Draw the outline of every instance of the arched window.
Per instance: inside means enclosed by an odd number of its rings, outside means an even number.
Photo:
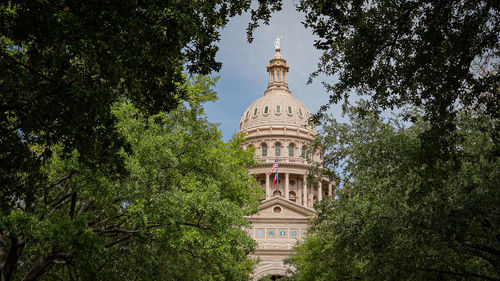
[[[258,111],[258,108],[255,108],[254,110],[254,114],[252,115],[256,116]]]
[[[276,107],[276,113],[279,114],[280,112],[280,107],[278,104]]]
[[[274,191],[273,194],[273,196],[281,196],[281,192],[278,190],[279,191]]]
[[[301,108],[299,108],[299,114],[301,118],[303,115]]]
[[[296,202],[296,193],[292,191],[290,191],[289,194],[289,200],[295,202]]]
[[[294,157],[294,152],[295,146],[292,144],[290,144],[288,148],[289,152],[289,157]]]
[[[264,114],[268,114],[268,110],[269,112],[268,107],[269,106],[265,106],[264,110]]]
[[[261,148],[262,156],[265,157],[267,156],[267,146],[266,144],[262,144]]]
[[[292,111],[292,107],[290,106],[288,106],[288,113],[290,114],[294,113]]]
[[[275,156],[280,156],[281,145],[278,143],[276,143],[275,146]]]
[[[301,158],[305,159],[306,153],[306,148],[304,145],[301,150]]]

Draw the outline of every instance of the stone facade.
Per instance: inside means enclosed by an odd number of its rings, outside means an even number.
[[[249,217],[251,227],[247,230],[249,235],[256,240],[258,246],[255,255],[260,261],[255,270],[254,275],[255,280],[269,275],[277,277],[286,275],[287,267],[283,264],[283,260],[290,255],[297,241],[306,236],[310,219],[316,216],[312,205],[326,196],[332,196],[335,190],[333,183],[324,178],[317,186],[308,186],[306,179],[307,172],[310,165],[305,158],[305,152],[308,146],[315,137],[316,129],[308,124],[308,118],[312,115],[303,103],[293,97],[287,83],[287,74],[289,68],[281,54],[280,49],[276,49],[276,53],[271,59],[267,71],[269,75],[269,84],[263,96],[250,105],[241,118],[239,130],[246,133],[246,140],[243,145],[245,148],[256,147],[255,157],[259,161],[259,165],[249,169],[249,173],[255,175],[258,182],[265,191],[265,198],[260,204],[258,213]],[[278,161],[278,181],[273,189],[273,181],[275,173],[270,174],[271,167],[276,160]],[[314,162],[321,162],[320,155],[316,153],[313,157]]]

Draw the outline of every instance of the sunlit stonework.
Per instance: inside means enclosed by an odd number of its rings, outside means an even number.
[[[239,130],[246,133],[245,149],[252,146],[256,148],[255,156],[260,164],[255,167],[249,169],[249,173],[255,175],[265,192],[265,198],[260,204],[258,213],[248,218],[251,224],[248,233],[258,244],[255,256],[261,259],[254,272],[254,281],[266,276],[270,276],[274,279],[287,275],[287,266],[283,264],[283,260],[290,255],[297,241],[306,236],[310,219],[315,216],[313,203],[325,197],[333,195],[335,188],[333,184],[325,178],[316,186],[309,186],[305,180],[309,165],[305,158],[305,152],[307,147],[316,135],[316,129],[307,124],[310,112],[303,103],[293,97],[287,83],[287,74],[289,68],[280,52],[278,39],[276,52],[266,69],[269,74],[269,84],[263,96],[250,105],[241,118]],[[277,158],[279,162],[277,190],[272,186],[275,173],[270,174],[271,167]],[[321,162],[320,155],[313,155],[313,161]]]

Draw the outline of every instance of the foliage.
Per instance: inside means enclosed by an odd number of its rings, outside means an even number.
[[[491,115],[498,116],[499,112],[498,97],[492,94],[499,86],[499,72],[478,73],[475,63],[491,71],[498,63],[500,38],[500,32],[497,27],[500,23],[500,4],[496,1],[405,1],[401,2],[381,1],[347,1],[327,2],[304,0],[298,5],[298,9],[306,14],[305,26],[311,28],[320,38],[314,45],[324,52],[316,74],[338,75],[339,82],[334,85],[327,85],[332,103],[348,97],[353,89],[357,95],[371,95],[369,107],[376,110],[398,107],[406,105],[422,107],[433,126],[440,122],[453,121],[453,113],[462,106],[485,106]]]
[[[125,100],[138,111],[137,115],[145,120],[154,115],[159,123],[163,117],[158,112],[168,112],[194,98],[186,86],[188,75],[207,74],[220,69],[221,64],[215,60],[220,31],[231,17],[250,9],[250,0],[182,1],[29,1],[9,0],[0,2],[0,276],[0,280],[10,280],[19,264],[23,264],[22,273],[38,261],[43,269],[44,260],[34,261],[34,257],[50,257],[51,263],[68,260],[67,252],[52,251],[52,241],[73,237],[79,241],[88,240],[90,244],[70,251],[72,260],[79,250],[85,258],[87,252],[102,246],[105,240],[98,243],[94,238],[95,232],[87,229],[90,218],[77,218],[67,225],[60,224],[52,225],[60,210],[71,207],[71,216],[76,218],[78,208],[95,200],[97,190],[108,190],[100,205],[112,207],[112,212],[119,212],[118,202],[109,201],[118,182],[124,181],[127,174],[133,172],[128,153],[133,153],[134,145],[127,143],[131,138],[119,130],[117,117],[111,112],[114,103]],[[220,191],[238,197],[246,196],[233,191],[234,184],[220,184],[230,189]],[[215,146],[215,132],[211,136],[207,145]],[[187,140],[176,139],[180,150]],[[238,141],[237,137],[232,143],[234,155]],[[185,131],[181,137],[196,137]],[[78,187],[94,190],[75,192]],[[180,181],[185,174],[181,173],[174,178]],[[197,159],[199,164],[208,159]],[[140,208],[127,211],[139,212]],[[200,151],[206,151],[197,143]],[[139,204],[150,204],[147,200]]]
[[[318,216],[313,223],[309,236],[290,260],[298,267],[296,274],[297,280],[500,280],[500,190],[498,186],[500,179],[500,148],[497,129],[499,120],[473,111],[462,111],[455,119],[456,158],[437,161],[433,174],[429,174],[426,161],[429,156],[423,153],[420,135],[432,125],[421,117],[413,124],[401,123],[396,119],[385,122],[378,116],[356,108],[350,108],[348,112],[351,119],[351,124],[338,123],[332,117],[324,124],[321,142],[326,150],[324,161],[328,167],[344,167],[343,187],[338,192],[337,199],[325,200],[317,206]],[[417,110],[412,115],[419,115]]]
[[[117,120],[116,130],[130,145],[130,153],[120,150],[129,176],[114,177],[87,165],[78,150],[73,150],[68,157],[61,157],[63,148],[59,144],[51,148],[55,153],[43,166],[42,171],[49,181],[43,195],[36,198],[33,207],[27,208],[21,203],[0,220],[2,254],[13,247],[8,237],[24,237],[24,246],[15,265],[14,275],[1,280],[248,280],[253,264],[247,255],[254,247],[254,243],[242,228],[248,223],[243,216],[255,212],[261,192],[253,177],[247,174],[247,167],[254,165],[252,154],[239,148],[244,138],[236,134],[228,144],[224,143],[216,126],[206,121],[201,103],[215,99],[215,93],[210,90],[214,80],[200,77],[182,86],[188,101],[169,113],[160,113],[147,117],[128,101],[119,102],[112,108]]]
[[[221,64],[215,60],[220,29],[224,27],[230,18],[250,8],[250,0],[210,1],[60,1],[30,1],[8,0],[0,3],[0,104],[0,180],[3,186],[0,195],[1,209],[4,214],[20,199],[29,205],[42,192],[44,185],[39,168],[43,161],[49,158],[54,144],[58,144],[66,155],[76,148],[81,155],[80,161],[85,161],[90,166],[110,174],[123,173],[123,162],[114,160],[120,159],[119,150],[126,145],[115,129],[116,118],[111,113],[111,105],[123,96],[142,112],[149,115],[174,109],[187,98],[187,93],[181,85],[185,82],[184,68],[191,74],[207,74],[220,69]]]

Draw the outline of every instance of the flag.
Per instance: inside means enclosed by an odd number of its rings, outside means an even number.
[[[278,181],[278,171],[276,168],[276,173],[274,178],[273,181],[273,187],[274,189],[276,185],[276,190],[277,192],[277,188],[276,184]]]
[[[269,174],[272,174],[275,168],[278,168],[278,159],[276,159]]]
[[[275,163],[274,163],[270,172],[271,175],[274,169],[276,169],[276,173],[275,176],[273,180],[273,190],[275,187],[277,191],[277,187],[276,184],[278,181],[278,158],[276,158]]]

